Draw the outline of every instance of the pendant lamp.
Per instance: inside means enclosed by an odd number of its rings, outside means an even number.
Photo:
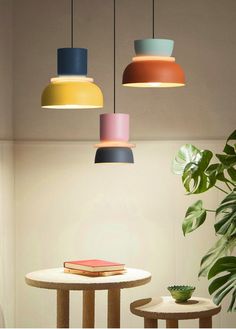
[[[117,113],[112,113],[100,114],[100,143],[94,146],[98,148],[96,152],[95,159],[95,163],[134,163],[133,153],[131,148],[136,145],[129,143],[129,115],[122,113]]]
[[[123,86],[132,87],[179,87],[185,85],[185,77],[184,72],[180,65],[175,62],[175,58],[171,57],[173,52],[174,44],[174,40],[155,38],[155,29],[154,22],[155,24],[154,9],[154,0],[152,0],[152,31],[153,29],[152,38],[149,39],[135,40],[134,45],[136,56],[132,60],[132,61],[126,68],[123,74]]]
[[[132,148],[136,145],[129,143],[129,115],[124,113],[116,113],[116,19],[116,0],[114,0],[114,86],[114,113],[106,113],[100,115],[100,143],[96,145],[97,149],[95,157],[95,163],[134,163]]]
[[[73,44],[74,28],[74,0],[71,0],[71,48],[61,48],[57,50],[57,77],[51,79],[50,83],[43,91],[41,99],[41,104],[42,108],[53,109],[82,109],[103,108],[103,96],[99,87],[94,83],[92,78],[87,77],[87,64],[88,50],[84,48],[74,48]]]

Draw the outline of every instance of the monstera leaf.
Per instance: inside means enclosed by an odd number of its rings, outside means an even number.
[[[198,162],[201,158],[201,151],[197,148],[194,146],[190,144],[185,144],[187,145],[183,145],[179,150],[175,158],[174,159],[172,166],[172,169],[175,174],[182,175],[186,166],[190,163],[195,162],[193,163],[198,163]]]
[[[198,161],[188,163],[184,170],[182,177],[182,181],[184,186],[186,190],[189,194],[197,194],[202,193],[213,187],[216,181],[216,179],[215,175],[209,175],[206,174],[206,170],[208,166],[213,155],[211,151],[205,150],[201,151],[200,150],[200,155],[197,160]]]
[[[182,225],[182,229],[184,234],[185,235],[195,230],[201,225],[203,224],[206,218],[206,211],[202,206],[203,204],[201,200],[199,200],[193,204],[188,208]]]
[[[232,155],[216,154],[216,156],[224,166],[227,170],[228,169],[232,167],[236,166],[236,154]]]
[[[234,181],[236,185],[236,169],[235,169],[232,167],[227,170],[228,174],[233,181],[233,183]]]
[[[226,144],[223,151],[224,151],[224,153],[231,155],[235,155],[236,153],[236,146],[235,148],[236,140],[236,129],[228,138],[226,142]],[[232,145],[234,146],[230,145],[229,141],[230,142],[232,143],[230,144],[234,144]],[[233,141],[233,143],[232,142]]]
[[[214,164],[208,165],[210,166],[206,169],[205,173],[209,176],[214,175],[217,177],[219,175],[221,175],[224,170],[224,166],[222,164],[216,163]]]
[[[205,172],[207,176],[215,177],[215,179],[224,182],[231,183],[229,179],[226,177],[224,172],[225,168],[223,164],[219,163],[215,163],[217,164],[212,164],[207,168]]]
[[[236,165],[236,129],[229,137],[223,150],[225,154],[216,154],[216,156],[220,161],[226,170],[227,169],[228,174],[235,183],[236,181],[236,169],[234,168]]]
[[[221,163],[216,163],[214,164],[208,165],[210,166],[206,169],[205,174],[211,177],[215,177],[215,179],[221,182],[227,183],[230,184],[231,187],[236,187],[236,169],[233,168],[233,166],[226,166]]]
[[[236,302],[236,257],[232,256],[224,257],[217,260],[210,270],[208,275],[208,279],[211,279],[217,275],[224,272],[228,273],[222,276],[218,277],[212,281],[209,287],[209,292],[211,295],[216,292],[213,298],[215,304],[219,305],[229,292],[231,292],[231,301],[229,306],[228,311],[236,311],[235,300]]]
[[[174,173],[182,175],[182,181],[184,186],[186,190],[189,194],[195,194],[202,193],[206,191],[214,185],[216,180],[214,172],[207,173],[205,172],[208,166],[213,155],[212,151],[206,150],[200,150],[194,146],[190,144],[186,144],[180,148],[173,162],[172,168]]]
[[[232,237],[222,236],[216,243],[207,253],[201,260],[200,269],[198,276],[207,276],[209,271],[216,261],[221,257],[230,255],[233,249],[236,245],[236,237]]]
[[[217,221],[215,225],[214,224],[216,233],[222,235],[226,234],[230,236],[233,236],[236,232],[236,191],[232,191],[231,193],[225,197],[218,208],[217,207],[216,213],[216,217]]]
[[[225,154],[216,154],[216,157],[219,159],[220,163],[217,167],[217,164],[213,165],[218,172],[217,175],[218,173],[217,179],[222,181],[231,183],[236,184],[236,169],[234,168],[236,165],[236,129],[229,137],[223,150]],[[231,180],[231,182],[226,178],[223,172],[225,170],[226,170]],[[210,168],[207,169],[214,169],[214,167]]]

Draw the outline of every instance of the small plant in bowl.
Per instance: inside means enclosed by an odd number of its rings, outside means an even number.
[[[186,285],[175,285],[173,286],[169,286],[168,289],[172,296],[176,301],[177,302],[185,302],[189,299],[190,299],[195,289],[195,287]]]

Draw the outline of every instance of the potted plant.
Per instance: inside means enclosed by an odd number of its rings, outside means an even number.
[[[213,163],[213,153],[209,150],[201,150],[190,144],[183,145],[179,150],[174,160],[172,165],[174,173],[182,176],[182,182],[187,194],[199,194],[204,193],[213,188],[219,189],[222,193],[222,201],[215,210],[208,210],[203,204],[202,200],[198,200],[191,205],[187,210],[182,225],[183,234],[185,235],[192,232],[204,223],[209,212],[214,212],[216,220],[214,224],[217,241],[203,257],[201,261],[199,275],[207,277],[211,282],[209,285],[209,293],[214,295],[213,300],[218,306],[228,293],[232,297],[227,311],[236,311],[236,258],[232,254],[236,246],[236,129],[228,138],[222,154],[215,154]]]

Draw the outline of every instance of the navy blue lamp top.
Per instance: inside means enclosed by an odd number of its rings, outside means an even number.
[[[87,74],[87,62],[88,50],[85,48],[59,48],[57,51],[57,74],[60,75],[82,75],[86,76]]]

